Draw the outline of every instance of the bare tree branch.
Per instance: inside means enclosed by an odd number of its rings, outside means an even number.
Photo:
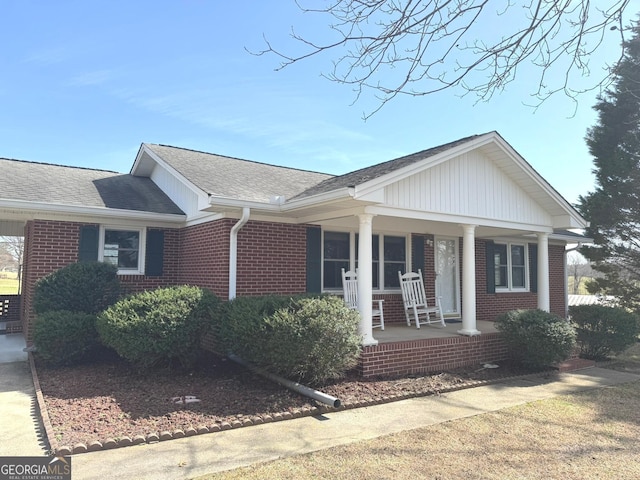
[[[608,7],[598,7],[589,0],[527,0],[520,2],[513,0],[492,1],[486,0],[333,0],[328,6],[314,7],[320,0],[295,0],[301,11],[331,18],[330,31],[336,40],[325,43],[313,41],[292,29],[291,36],[307,50],[299,55],[289,55],[276,48],[265,38],[266,48],[255,55],[274,54],[281,59],[280,69],[327,52],[336,55],[331,71],[322,75],[330,80],[352,86],[357,99],[366,91],[373,91],[381,104],[368,117],[398,95],[423,96],[459,86],[464,95],[471,93],[485,101],[514,81],[520,66],[527,62],[539,70],[538,87],[532,94],[533,106],[538,106],[552,95],[561,92],[572,98],[589,90],[607,87],[611,71],[622,58],[622,45],[618,58],[587,87],[574,86],[574,75],[590,76],[589,59],[611,33],[618,35],[620,46],[629,27],[623,24],[623,16],[631,0],[613,0]],[[562,73],[559,80],[551,81],[559,69]]]

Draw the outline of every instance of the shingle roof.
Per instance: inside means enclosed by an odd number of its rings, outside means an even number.
[[[274,196],[283,196],[288,200],[327,179],[332,178],[332,175],[272,165],[175,147],[153,144],[144,144],[153,152],[192,183],[209,195],[249,201],[268,202]]]
[[[6,199],[75,206],[101,207],[166,214],[184,214],[166,194],[149,179],[115,172],[0,158],[0,171],[4,180],[0,184],[0,199]]]
[[[473,135],[442,145],[392,160],[368,167],[359,170],[335,177],[329,178],[299,194],[298,198],[319,194],[339,189],[358,185],[400,169],[417,162],[463,144],[481,135]]]

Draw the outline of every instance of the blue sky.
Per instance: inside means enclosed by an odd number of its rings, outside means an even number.
[[[559,94],[535,110],[526,105],[535,86],[529,68],[521,68],[518,80],[487,103],[476,103],[471,96],[460,98],[460,91],[446,91],[433,96],[398,98],[365,122],[361,115],[378,105],[369,95],[355,103],[352,89],[319,77],[331,68],[331,56],[318,57],[277,72],[278,59],[272,56],[255,57],[245,51],[263,49],[263,34],[282,50],[295,51],[299,48],[288,36],[292,26],[315,39],[327,32],[324,18],[301,14],[292,0],[265,2],[238,0],[231,2],[195,0],[154,1],[86,0],[0,0],[2,23],[0,30],[0,110],[0,157],[128,172],[141,142],[166,144],[280,165],[339,174],[415,152],[473,134],[496,130],[570,202],[593,189],[592,162],[583,140],[587,129],[595,123],[595,93],[582,95],[577,106],[569,99]],[[612,40],[593,59],[591,67],[595,73],[617,57],[618,43]],[[640,9],[640,0],[634,0],[628,11],[630,20]],[[488,28],[499,29],[499,20]]]

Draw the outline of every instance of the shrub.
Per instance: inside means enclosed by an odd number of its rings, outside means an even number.
[[[121,300],[107,309],[98,316],[97,327],[100,337],[105,345],[113,348],[121,357],[142,368],[165,364],[170,365],[176,360],[184,367],[191,367],[197,359],[201,351],[200,340],[208,329],[217,312],[219,301],[212,292],[201,288],[189,286],[178,286],[147,291],[135,294]]]
[[[582,305],[570,307],[569,312],[571,319],[575,326],[577,334],[577,342],[580,348],[580,355],[585,358],[594,359],[603,359],[613,354],[620,353],[635,343],[640,332],[640,322],[637,316],[621,308],[611,307],[600,305]]]
[[[120,295],[120,284],[117,274],[117,267],[111,264],[95,262],[85,262],[71,264],[40,279],[36,284],[34,296],[34,310],[39,314],[49,311],[62,310],[97,314],[117,301]]]
[[[569,322],[553,314],[540,310],[514,310],[499,316],[496,320],[496,327],[501,333],[504,340],[508,346],[513,359],[531,368],[540,368],[552,365],[569,358],[575,345],[575,331]]]
[[[88,354],[100,346],[100,342],[95,327],[96,315],[79,312],[73,312],[61,310],[44,312],[38,315],[34,327],[34,342],[37,347],[36,356],[46,363],[53,365],[69,365],[84,359]]]
[[[262,333],[265,319],[280,309],[289,307],[297,301],[305,297],[304,295],[288,296],[266,295],[268,296],[247,296],[237,297],[225,304],[220,317],[221,323],[214,327],[217,347],[222,354],[232,352],[248,360],[256,355],[255,349],[262,350],[261,342],[256,341]]]
[[[226,326],[226,339],[231,351],[249,362],[266,370],[289,379],[313,385],[319,385],[340,377],[356,365],[361,347],[361,338],[357,332],[359,317],[357,312],[347,308],[341,298],[328,296],[312,298],[267,297],[260,299],[235,299],[229,304],[228,313],[223,322]]]

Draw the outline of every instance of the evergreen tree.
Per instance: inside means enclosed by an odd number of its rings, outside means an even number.
[[[582,253],[594,263],[594,268],[603,273],[605,277],[593,280],[587,288],[593,293],[600,292],[617,296],[622,304],[635,310],[640,310],[640,23],[633,27],[633,37],[624,44],[624,56],[613,72],[614,80],[611,87],[599,98],[594,108],[598,113],[598,123],[588,130],[586,139],[589,150],[594,159],[596,182],[596,190],[580,197],[578,207],[583,215],[592,224],[585,233],[594,239],[594,245],[582,248]]]

